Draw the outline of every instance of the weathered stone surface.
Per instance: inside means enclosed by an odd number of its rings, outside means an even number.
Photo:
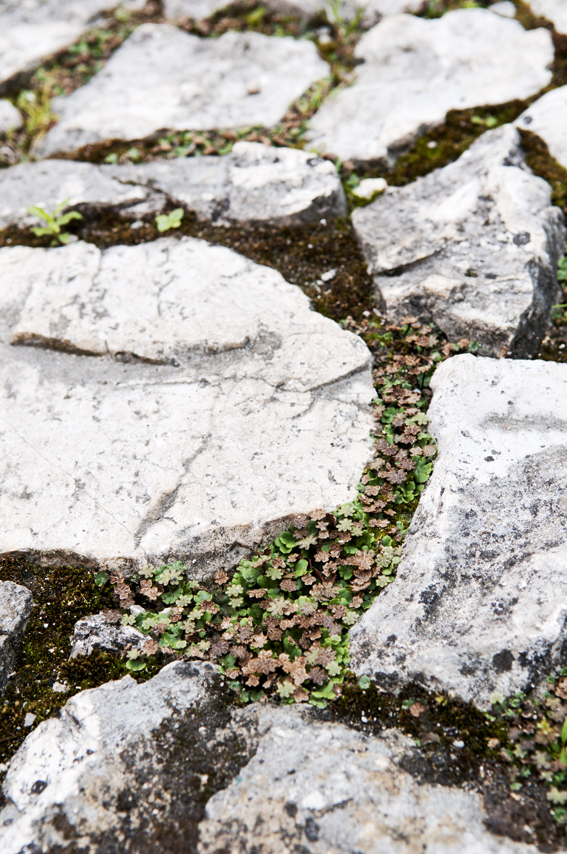
[[[290,226],[316,221],[322,217],[345,216],[347,209],[341,182],[333,164],[312,154],[294,149],[270,147],[259,143],[238,142],[230,154],[222,157],[211,156],[158,161],[137,165],[100,165],[62,160],[51,160],[22,164],[0,171],[0,227],[37,224],[37,218],[29,214],[27,209],[34,205],[50,211],[67,199],[68,207],[86,213],[91,209],[116,208],[126,217],[154,216],[162,211],[167,201],[180,205],[215,224],[262,223]]]
[[[516,14],[516,8],[514,4],[511,0],[497,0],[499,2],[493,3],[489,6],[489,10],[504,17],[509,18],[514,18]]]
[[[33,602],[31,593],[27,588],[9,581],[1,581],[0,586],[0,690],[4,687],[8,677],[13,671],[17,649],[30,614]]]
[[[485,133],[455,162],[395,191],[394,187],[369,206],[353,211],[352,222],[374,277],[379,297],[394,318],[415,314],[427,322],[433,321],[453,340],[465,336],[498,353],[503,346],[516,355],[533,355],[546,331],[552,304],[557,301],[556,265],[563,252],[565,240],[564,220],[559,208],[551,206],[551,187],[527,168],[517,131],[509,125]]]
[[[552,22],[556,31],[565,34],[567,33],[567,9],[563,0],[529,0],[529,5],[534,13],[539,16],[543,17]]]
[[[24,850],[47,852],[76,846],[91,851],[170,852],[194,849],[198,823],[203,816],[206,794],[228,784],[248,758],[245,728],[227,730],[230,717],[214,668],[207,664],[175,664],[168,666],[149,682],[138,684],[130,677],[81,693],[69,700],[59,717],[42,722],[14,756],[2,788],[8,802],[0,814],[0,844],[3,854],[17,854]]]
[[[563,167],[567,168],[567,85],[559,88],[552,90],[536,101],[517,119],[516,124],[519,128],[533,132],[543,139],[547,145],[551,154]]]
[[[227,851],[256,851],[262,854],[285,854],[289,851],[346,854],[413,854],[417,851],[462,852],[469,854],[503,854],[536,852],[535,846],[519,844],[492,835],[483,827],[486,816],[477,793],[418,782],[405,770],[418,756],[412,741],[394,730],[384,732],[381,737],[366,736],[341,725],[315,723],[309,713],[269,708],[259,712],[259,743],[254,756],[235,781],[212,797],[207,806],[207,819],[200,824],[199,854],[220,854]]]
[[[228,5],[227,0],[164,0],[163,5],[164,13],[167,19],[174,21],[182,21],[188,18],[199,20],[210,16],[220,9]]]
[[[395,689],[412,679],[435,690],[444,689],[485,707],[493,691],[508,696],[531,685],[540,686],[549,672],[563,661],[567,610],[567,366],[555,363],[482,359],[467,355],[454,357],[438,368],[431,383],[434,391],[429,429],[438,441],[439,456],[412,523],[395,583],[385,590],[351,632],[353,669]]]
[[[110,651],[122,651],[127,647],[138,648],[147,640],[148,636],[131,626],[124,626],[120,624],[120,612],[117,612],[118,619],[110,619],[107,613],[102,613],[90,615],[77,621],[74,627],[74,631],[71,640],[71,646],[70,659],[83,655],[90,655],[94,650],[99,649]]]
[[[16,550],[53,551],[69,560],[75,553],[90,561],[186,559],[196,572],[212,573],[221,565],[233,563],[265,537],[284,526],[290,514],[335,506],[355,496],[357,480],[371,452],[369,405],[373,396],[369,352],[361,340],[311,310],[306,296],[274,270],[254,264],[230,250],[197,240],[168,238],[134,247],[117,246],[104,251],[79,242],[57,249],[5,248],[0,251],[0,315],[6,342],[36,346],[3,347],[0,362],[1,389],[0,480],[1,553]]]
[[[257,125],[272,126],[281,119],[289,105],[315,81],[329,75],[329,65],[319,58],[314,44],[309,41],[265,36],[257,32],[238,33],[231,30],[217,39],[201,39],[167,24],[144,24],[117,50],[105,66],[91,81],[68,96],[54,99],[53,108],[61,120],[46,136],[38,148],[41,156],[69,150],[110,138],[133,139],[147,136],[161,129],[200,129]]]
[[[44,57],[69,45],[80,35],[90,21],[94,20],[102,11],[114,8],[118,5],[128,9],[135,9],[144,7],[145,0],[124,0],[119,4],[110,0],[28,0],[24,3],[19,0],[3,0],[0,6],[0,92],[4,88],[3,84],[15,75],[33,70]]]
[[[410,738],[392,730],[370,737],[339,724],[318,723],[312,710],[252,706],[242,710],[228,709],[212,665],[172,664],[147,683],[138,685],[130,677],[72,697],[59,717],[40,724],[12,759],[2,790],[8,802],[0,814],[0,838],[3,854],[20,854],[21,850],[53,851],[74,842],[93,852],[116,850],[168,854],[184,849],[205,854],[252,850],[268,854],[285,854],[293,843],[298,851],[374,854],[413,854],[417,845],[444,854],[457,850],[471,854],[535,854],[536,848],[493,836],[483,826],[486,816],[478,793],[419,782],[409,771],[424,764]]]
[[[548,67],[554,58],[550,33],[542,28],[526,32],[519,23],[478,8],[455,10],[434,21],[405,15],[388,17],[363,36],[354,53],[365,62],[359,67],[355,83],[327,100],[312,119],[308,138],[317,151],[333,153],[344,160],[364,161],[378,159],[392,162],[425,130],[444,121],[447,111],[487,104],[499,104],[515,98],[528,98],[550,82],[551,74]]]
[[[22,119],[21,115],[11,102],[3,98],[0,102],[0,133],[5,134],[12,130],[19,129],[22,124]]]
[[[342,0],[338,3],[332,3],[327,0],[268,0],[266,6],[280,12],[298,14],[308,17],[322,11],[326,12],[328,20],[333,21],[338,20],[352,21],[362,10],[362,20],[365,26],[372,26],[383,17],[396,14],[418,12],[423,5],[422,0],[370,0],[366,2],[362,0]]]

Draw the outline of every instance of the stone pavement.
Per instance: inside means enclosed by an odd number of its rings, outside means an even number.
[[[520,854],[559,850],[567,841],[567,669],[567,413],[565,212],[567,208],[567,89],[564,3],[548,0],[469,7],[459,2],[273,0],[227,6],[220,0],[125,0],[119,8],[107,0],[0,2],[0,330],[0,728],[1,854],[179,854],[415,854]],[[64,603],[41,582],[53,568],[75,580]]]

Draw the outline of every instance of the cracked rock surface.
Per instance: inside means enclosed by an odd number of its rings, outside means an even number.
[[[0,689],[4,688],[5,684],[15,665],[17,648],[22,638],[23,633],[32,608],[32,594],[27,588],[9,581],[1,581],[0,586]]]
[[[528,854],[538,849],[493,836],[484,828],[485,813],[478,793],[421,782],[409,772],[419,757],[412,740],[392,729],[379,736],[367,736],[342,725],[317,722],[313,711],[253,705],[243,710],[228,709],[219,678],[211,664],[174,664],[168,666],[149,682],[138,685],[129,677],[79,694],[68,702],[59,717],[39,724],[12,759],[2,788],[7,802],[0,815],[0,838],[3,854],[18,854],[25,849],[51,853],[73,844],[96,854],[111,850],[168,854],[180,850],[202,854],[253,850],[261,854],[283,854],[291,849],[319,854],[347,852],[412,854],[417,844],[443,854],[457,850],[471,854]]]
[[[261,144],[241,141],[236,143],[231,153],[220,157],[211,156],[180,158],[137,165],[101,165],[63,160],[51,160],[20,164],[0,171],[0,229],[15,224],[27,226],[37,223],[37,218],[30,215],[27,209],[34,205],[50,211],[67,199],[67,207],[76,210],[115,208],[126,218],[160,214],[167,202],[178,204],[219,225],[238,223],[267,223],[284,226],[301,225],[325,217],[344,216],[347,211],[344,193],[338,174],[333,164],[313,154],[289,148],[276,148]]]
[[[538,135],[547,145],[550,153],[563,167],[567,168],[567,85],[550,91],[536,101],[517,119],[516,124],[519,128],[530,131]]]
[[[355,161],[379,160],[392,162],[425,130],[443,122],[448,111],[488,104],[500,104],[516,98],[523,99],[535,94],[550,82],[551,74],[548,67],[554,58],[550,32],[541,28],[527,32],[517,21],[503,18],[483,8],[453,10],[435,21],[400,14],[388,17],[370,30],[359,41],[354,54],[365,62],[359,66],[355,83],[326,101],[311,121],[310,144],[317,150]]]
[[[564,571],[567,549],[567,366],[550,362],[490,360],[467,355],[454,357],[440,366],[434,376],[429,430],[438,442],[439,455],[411,525],[395,583],[386,589],[351,632],[352,669],[394,689],[414,680],[434,690],[447,690],[486,708],[493,691],[508,696],[532,686],[538,687],[561,661],[566,637],[567,583]]]
[[[526,165],[517,129],[507,125],[485,133],[455,162],[404,187],[387,192],[367,207],[353,211],[352,222],[373,275],[378,294],[388,312],[398,320],[405,315],[416,315],[426,322],[435,322],[452,341],[465,336],[498,354],[502,347],[515,356],[533,355],[548,327],[551,307],[558,299],[556,265],[564,250],[565,236],[564,218],[559,208],[551,205],[551,190],[546,181],[533,175]]]
[[[52,552],[89,561],[187,559],[196,571],[213,574],[220,565],[230,566],[293,515],[317,507],[331,508],[356,496],[357,481],[371,452],[369,404],[373,396],[369,351],[360,339],[309,309],[308,297],[274,270],[259,266],[228,249],[210,246],[201,240],[168,238],[133,247],[116,246],[103,252],[81,241],[58,249],[6,248],[0,250],[1,315],[6,323],[0,363],[1,413],[0,455],[2,474],[0,553],[22,550],[38,553]]]
[[[305,92],[311,84],[329,74],[329,65],[320,59],[313,42],[285,37],[269,37],[256,32],[238,33],[231,30],[217,39],[200,39],[169,24],[144,24],[139,26],[92,80],[68,96],[54,99],[53,108],[60,118],[58,124],[50,130],[37,148],[37,154],[41,156],[78,149],[82,146],[111,138],[130,139],[145,137],[160,129],[199,130],[219,127],[228,128],[252,125],[272,126],[280,120],[291,103]]]

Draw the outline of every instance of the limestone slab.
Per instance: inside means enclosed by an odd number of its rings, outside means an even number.
[[[529,0],[529,5],[534,14],[542,17],[552,22],[556,31],[563,34],[567,34],[567,9],[563,0]]]
[[[282,530],[290,514],[335,506],[352,498],[371,449],[369,405],[373,395],[369,352],[361,340],[310,310],[308,298],[273,269],[260,266],[227,249],[196,240],[168,238],[134,247],[117,246],[103,251],[79,242],[57,249],[5,248],[0,251],[0,308],[5,344],[1,358],[0,455],[2,475],[0,553],[17,550],[73,556],[98,563],[116,559],[138,562],[183,559],[197,572],[213,573],[221,565],[230,566],[276,529]]]
[[[319,58],[315,46],[311,41],[266,36],[257,32],[240,33],[229,31],[217,39],[200,39],[169,24],[142,24],[125,42],[91,81],[68,96],[54,99],[53,108],[60,121],[46,136],[36,151],[42,156],[77,149],[84,145],[112,138],[135,139],[147,136],[161,129],[194,130],[260,125],[270,127],[280,120],[291,103],[308,89],[311,84],[329,74],[329,65]]]
[[[22,125],[22,117],[18,110],[14,107],[12,103],[6,99],[2,99],[0,102],[0,134],[6,134],[10,131],[19,129]]]
[[[49,212],[66,200],[67,208],[81,211],[85,214],[105,208],[114,208],[125,217],[134,219],[144,215],[152,217],[162,212],[166,203],[179,205],[216,224],[267,223],[284,226],[296,226],[326,217],[343,216],[347,213],[345,196],[339,177],[332,163],[307,152],[242,141],[236,144],[230,154],[220,157],[207,156],[160,160],[138,165],[100,165],[64,160],[51,160],[20,164],[0,171],[0,228],[16,225],[26,226],[37,225],[39,220],[28,212],[29,207],[38,206]]]
[[[3,0],[0,6],[0,92],[5,83],[16,75],[28,72],[36,68],[43,58],[67,46],[76,40],[91,21],[95,20],[100,13],[116,7],[117,3],[112,0],[28,0],[24,2],[17,0]],[[135,9],[143,7],[145,0],[124,0],[120,5],[127,9]]]
[[[228,5],[227,0],[164,0],[163,4],[164,14],[168,20],[175,21],[182,21],[189,18],[197,20],[206,18]]]
[[[14,668],[18,649],[33,603],[31,592],[23,586],[9,581],[1,581],[0,586],[0,689],[4,688],[8,679]]]
[[[453,341],[465,336],[498,355],[502,347],[516,355],[524,356],[534,354],[549,324],[550,310],[559,295],[556,277],[557,260],[564,252],[565,230],[562,212],[551,204],[551,188],[544,180],[533,175],[525,163],[518,132],[510,124],[483,134],[457,161],[402,188],[392,188],[373,203],[352,213],[353,224],[382,302],[395,319],[416,314],[425,322],[435,322]]]
[[[422,768],[424,762],[411,739],[392,729],[373,737],[341,725],[317,722],[314,711],[253,705],[241,711],[228,704],[211,664],[170,664],[151,680],[138,685],[129,677],[77,695],[69,701],[58,717],[41,723],[12,758],[2,789],[7,801],[0,815],[0,838],[3,854],[19,854],[23,850],[50,851],[76,840],[93,851],[119,850],[127,839],[129,849],[165,854],[184,849],[190,838],[199,854],[254,850],[276,854],[307,850],[313,854],[350,854],[354,850],[363,854],[413,854],[417,847],[445,854],[535,854],[537,848],[492,835],[483,827],[487,816],[477,792],[420,782],[411,772],[412,767]]]
[[[413,680],[434,690],[446,690],[486,708],[493,691],[509,696],[530,686],[540,687],[549,673],[561,663],[566,636],[567,593],[567,366],[550,362],[481,359],[468,355],[453,357],[438,368],[432,380],[433,396],[428,430],[437,439],[439,455],[409,530],[396,581],[380,596],[351,632],[353,669],[395,689]]]
[[[536,134],[546,142],[551,155],[567,170],[567,85],[550,91],[534,102],[516,121],[517,127]]]
[[[550,65],[553,60],[553,48],[550,33],[544,29],[527,31],[516,21],[503,18],[484,9],[457,9],[434,21],[402,14],[385,18],[362,37],[355,50],[356,56],[365,62],[358,67],[355,83],[327,100],[313,118],[308,136],[311,145],[320,152],[330,152],[344,160],[366,161],[379,160],[391,163],[425,130],[443,122],[448,111],[488,104],[500,104],[516,98],[522,99],[534,95],[551,81]]]

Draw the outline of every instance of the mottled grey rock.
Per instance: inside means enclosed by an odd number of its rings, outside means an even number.
[[[464,336],[480,343],[496,354],[503,346],[515,355],[532,355],[548,328],[551,307],[557,300],[556,266],[565,244],[564,220],[560,209],[551,205],[551,189],[543,179],[534,176],[526,165],[518,133],[510,124],[483,134],[457,161],[403,188],[393,188],[370,205],[353,211],[353,224],[381,299],[393,318],[417,314],[424,322],[435,322],[452,341]]]
[[[564,660],[567,613],[567,366],[550,362],[494,360],[465,355],[452,358],[438,368],[431,383],[434,390],[429,429],[438,442],[439,457],[411,525],[395,582],[382,593],[351,632],[352,669],[394,689],[414,680],[432,690],[446,690],[486,708],[493,691],[508,696],[531,686],[541,687],[548,673]]]
[[[5,134],[12,130],[18,130],[22,125],[22,117],[20,113],[12,103],[6,99],[2,99],[0,102],[0,134]]]
[[[60,121],[44,138],[36,150],[41,156],[74,149],[110,138],[133,139],[147,136],[161,129],[197,130],[255,125],[273,126],[281,119],[290,104],[314,82],[329,75],[329,67],[317,54],[315,46],[311,41],[266,36],[257,32],[238,33],[231,30],[217,39],[200,39],[168,24],[144,24],[137,28],[92,80],[68,96],[54,99],[53,108]]]
[[[363,36],[357,46],[354,54],[365,62],[358,67],[355,83],[329,98],[313,118],[308,136],[311,145],[321,152],[330,152],[344,160],[366,161],[379,159],[391,163],[425,130],[443,122],[448,111],[487,104],[499,104],[517,98],[527,98],[548,84],[551,78],[549,67],[553,59],[553,48],[550,33],[544,29],[525,31],[518,21],[505,19],[482,8],[453,10],[439,19],[430,20],[404,15],[389,16]]]
[[[532,104],[516,121],[516,127],[535,133],[544,140],[548,147],[551,155],[565,168],[567,168],[567,85],[550,91]]]
[[[71,646],[70,659],[83,655],[90,655],[94,649],[101,649],[109,651],[122,651],[128,648],[139,648],[149,639],[142,632],[129,625],[124,626],[120,624],[120,612],[116,613],[117,619],[107,613],[103,612],[98,614],[90,615],[79,620],[75,623],[73,635],[71,639]]]
[[[3,346],[0,361],[0,481],[4,486],[0,499],[0,553],[21,550],[97,562],[184,559],[196,573],[214,574],[219,565],[230,565],[285,525],[290,515],[323,507],[330,509],[356,496],[356,484],[371,452],[369,404],[373,396],[369,352],[360,339],[310,309],[308,298],[273,269],[259,266],[230,250],[193,239],[168,238],[133,247],[117,246],[103,251],[80,241],[58,249],[6,248],[0,249],[0,340],[22,346]]]
[[[135,9],[144,7],[145,0],[122,0],[121,4],[113,0],[22,0],[3,0],[0,4],[0,91],[6,91],[5,83],[16,75],[24,74],[35,69],[44,57],[65,47],[77,39],[88,23],[92,21],[103,11],[114,8],[118,5],[128,9]]]
[[[504,854],[536,852],[535,846],[520,844],[489,834],[484,825],[486,816],[480,795],[474,792],[418,782],[407,770],[420,758],[412,740],[394,730],[385,731],[379,737],[367,736],[341,725],[315,723],[310,713],[287,709],[265,708],[258,712],[258,746],[252,759],[227,788],[215,794],[207,804],[206,819],[199,827],[199,854],[220,854],[224,852],[257,852],[261,854],[287,854],[292,851],[314,854],[413,854],[418,851],[442,854]]]
[[[108,207],[117,209],[124,217],[134,219],[144,215],[154,216],[162,211],[167,202],[179,205],[216,224],[269,223],[284,226],[300,225],[325,217],[344,216],[347,211],[344,193],[339,177],[332,163],[300,150],[272,147],[258,143],[238,142],[229,155],[160,160],[140,165],[100,165],[64,160],[52,160],[20,164],[0,171],[0,229],[12,225],[38,225],[38,219],[27,212],[29,207],[38,206],[50,212],[61,202],[68,200],[67,207],[88,214]]]
[[[535,854],[537,848],[490,835],[483,825],[487,815],[477,792],[420,782],[412,768],[423,770],[424,762],[411,739],[391,729],[378,736],[365,735],[340,724],[318,723],[313,710],[251,706],[243,710],[227,707],[218,676],[211,664],[171,664],[149,682],[138,685],[129,677],[77,695],[69,701],[59,716],[39,725],[13,757],[2,789],[8,802],[0,814],[0,838],[3,854],[19,854],[23,851],[51,852],[74,843],[89,851],[150,851],[155,854],[186,850],[188,839],[199,854],[254,850],[261,854],[287,854],[290,850],[342,854],[383,854],[412,854],[417,848],[447,854]]]
[[[23,851],[50,852],[72,848],[91,851],[150,851],[154,854],[184,850],[187,842],[196,838],[207,795],[228,784],[249,757],[245,726],[229,728],[230,712],[213,665],[173,663],[146,683],[137,684],[130,676],[71,697],[58,717],[44,721],[31,733],[11,761],[2,789],[8,802],[0,814],[0,848],[4,854],[19,854]]]
[[[14,668],[17,650],[30,614],[33,602],[32,595],[27,588],[9,581],[0,581],[0,689],[4,688],[7,680]]]
[[[534,14],[545,18],[553,23],[555,30],[559,33],[567,34],[567,9],[564,0],[529,0],[529,4]]]

